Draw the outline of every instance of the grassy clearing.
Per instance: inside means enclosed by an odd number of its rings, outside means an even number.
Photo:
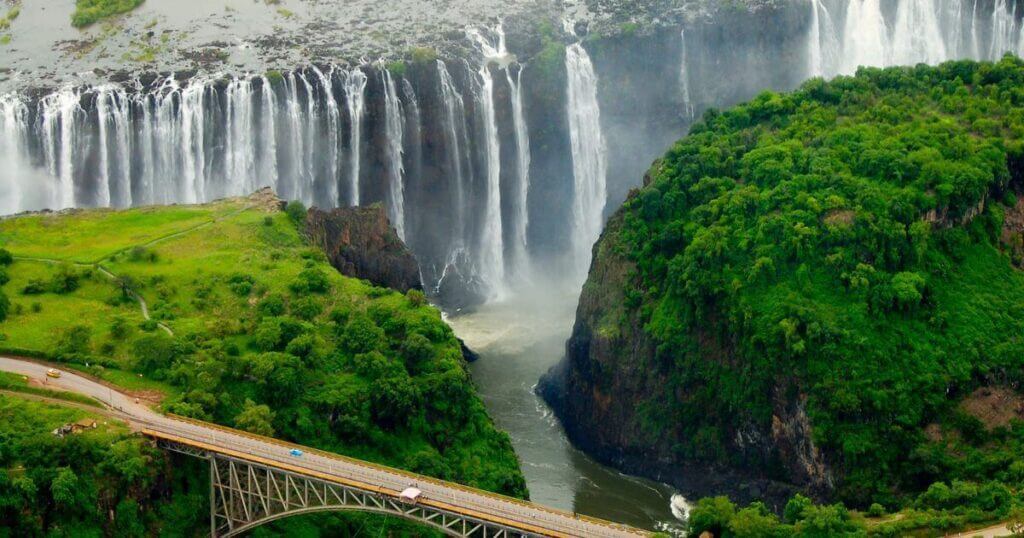
[[[144,0],[76,0],[76,8],[72,16],[72,25],[77,28],[83,28],[101,20],[117,15],[129,12],[133,10],[143,3]]]
[[[20,375],[7,372],[0,372],[0,390],[12,391],[68,401],[87,405],[100,407],[102,404],[92,398],[75,393],[46,389],[29,385],[28,379]]]
[[[57,259],[81,263],[94,263],[125,249],[193,228],[240,209],[241,204],[237,199],[199,206],[145,207],[121,211],[109,210],[78,211],[65,214],[38,214],[0,221],[0,243],[17,257]]]

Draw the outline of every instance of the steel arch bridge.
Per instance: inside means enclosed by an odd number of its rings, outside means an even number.
[[[228,538],[272,521],[296,515],[330,511],[361,511],[396,516],[432,527],[450,536],[469,538],[504,538],[545,536],[440,508],[421,504],[408,504],[397,500],[392,496],[325,480],[251,461],[241,459],[166,439],[158,439],[158,446],[167,450],[208,460],[210,472],[211,537]]]

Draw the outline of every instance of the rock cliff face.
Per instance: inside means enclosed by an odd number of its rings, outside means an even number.
[[[411,289],[422,289],[417,261],[391,226],[383,207],[378,205],[363,207],[342,208],[329,211],[313,208],[309,210],[306,223],[306,232],[313,243],[319,245],[327,255],[332,265],[340,272],[348,276],[369,280],[375,284],[405,292]]]
[[[666,386],[671,372],[655,366],[656,345],[644,330],[637,309],[629,309],[624,291],[636,268],[618,246],[622,220],[621,211],[612,217],[594,249],[594,260],[580,298],[574,329],[567,344],[566,357],[543,377],[537,389],[558,415],[573,443],[602,462],[703,495],[729,492],[734,498],[746,501],[762,499],[779,507],[796,491],[810,492],[824,498],[833,489],[835,480],[828,461],[811,438],[811,424],[805,410],[805,399],[793,385],[780,384],[772,395],[772,417],[768,423],[748,423],[730,433],[729,456],[717,459],[729,461],[733,465],[709,464],[703,459],[682,457],[679,444],[686,442],[678,425],[645,426],[643,406]],[[710,361],[730,362],[734,352],[732,342],[711,335],[715,320],[709,319],[705,327],[694,330]]]

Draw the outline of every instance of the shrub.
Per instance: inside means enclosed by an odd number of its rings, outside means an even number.
[[[252,276],[244,274],[235,274],[228,278],[228,288],[235,294],[241,297],[247,297],[252,290],[255,282]]]
[[[42,307],[41,303],[37,302],[33,302],[30,307],[32,312],[35,313],[39,313],[42,311]]]
[[[56,294],[64,294],[71,293],[78,289],[80,285],[80,276],[73,268],[68,265],[62,265],[50,280],[49,290]]]
[[[2,286],[6,284],[10,281],[10,278],[5,268],[0,267],[0,286]]]
[[[109,332],[111,337],[115,340],[122,340],[128,333],[129,327],[126,319],[122,316],[116,316],[112,319]]]
[[[158,332],[151,335],[144,335],[133,341],[132,352],[135,362],[135,369],[142,372],[151,373],[169,368],[178,354],[178,348],[173,338],[162,332]]]
[[[267,352],[279,349],[282,345],[282,333],[280,320],[275,318],[263,320],[253,334],[253,342],[257,350]]]
[[[316,299],[312,297],[305,297],[293,301],[291,305],[291,314],[300,319],[308,321],[313,319],[323,312],[323,305]]]
[[[878,503],[872,503],[869,508],[867,512],[868,516],[875,518],[878,518],[884,516],[886,512],[884,507]]]
[[[264,226],[268,227],[273,226],[274,222],[272,217],[268,215],[264,217],[263,222]]]
[[[11,304],[8,298],[4,292],[0,289],[0,323],[7,319]]]
[[[90,352],[91,344],[91,328],[85,325],[75,325],[62,330],[58,337],[55,352],[58,357],[64,359],[69,359],[86,355]]]
[[[293,222],[298,226],[304,225],[307,214],[307,209],[301,201],[293,200],[286,205],[285,210],[286,213]]]
[[[76,8],[72,15],[72,25],[77,28],[88,26],[102,19],[130,11],[142,4],[143,0],[76,0]]]
[[[275,415],[267,405],[258,405],[250,399],[246,399],[242,412],[235,417],[235,426],[242,430],[259,435],[271,437],[276,434],[272,425]]]
[[[270,317],[283,315],[285,311],[285,305],[284,298],[279,294],[269,294],[257,303],[257,310],[261,315]]]
[[[426,304],[427,300],[425,294],[420,290],[415,289],[411,289],[407,291],[406,296],[410,304],[414,307],[420,307]]]
[[[366,316],[360,314],[352,317],[345,326],[340,337],[340,343],[346,350],[353,354],[366,353],[383,348],[386,341],[384,331]]]
[[[11,253],[6,249],[0,247],[0,266],[10,266],[13,262],[13,257]]]
[[[30,279],[22,289],[22,294],[27,295],[38,295],[44,293],[46,290],[46,286],[44,282],[38,279]]]
[[[310,293],[325,293],[330,289],[330,284],[327,275],[321,270],[314,267],[309,269],[305,269],[299,273],[297,280],[290,285],[290,289],[295,293],[299,295]]]
[[[433,346],[429,339],[422,335],[418,334],[411,334],[402,344],[401,351],[407,367],[411,373],[420,371],[422,365],[428,361],[433,357],[434,351]]]

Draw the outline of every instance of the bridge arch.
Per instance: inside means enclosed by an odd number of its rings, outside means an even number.
[[[371,491],[212,452],[201,453],[189,447],[164,445],[169,449],[206,458],[210,461],[211,534],[212,538],[228,538],[273,521],[293,516],[322,512],[356,511],[395,516],[434,528],[450,536],[466,538],[502,538],[542,536],[530,532],[422,503],[407,504],[386,493]]]

